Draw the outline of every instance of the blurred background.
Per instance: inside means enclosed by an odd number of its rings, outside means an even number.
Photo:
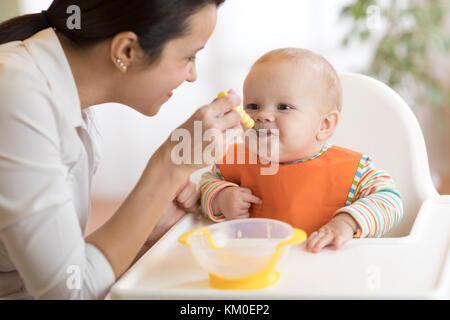
[[[94,180],[92,221],[89,228],[93,230],[111,215],[135,185],[150,156],[169,135],[171,131],[183,122],[199,107],[213,100],[218,92],[232,88],[241,95],[244,78],[251,65],[260,55],[274,48],[291,46],[307,48],[322,55],[331,62],[338,71],[359,72],[375,77],[392,87],[406,100],[418,119],[425,137],[433,181],[440,194],[450,194],[450,0],[295,0],[226,0],[225,4],[220,8],[217,27],[206,48],[199,53],[197,65],[199,77],[197,82],[184,84],[174,92],[174,96],[164,106],[156,117],[148,118],[122,105],[110,104],[95,106],[98,117],[98,126],[103,138],[103,158]],[[25,13],[39,12],[48,8],[52,0],[1,0],[0,5],[0,21]]]

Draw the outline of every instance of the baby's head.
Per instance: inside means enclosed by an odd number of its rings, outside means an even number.
[[[339,78],[335,70],[326,59],[308,50],[296,48],[283,48],[268,52],[255,62],[245,80],[244,87],[244,107],[246,111],[255,121],[255,129],[259,136],[260,142],[265,138],[270,143],[275,133],[266,135],[259,129],[279,129],[279,162],[285,162],[305,158],[316,154],[333,133],[337,125],[342,105],[342,91]]]

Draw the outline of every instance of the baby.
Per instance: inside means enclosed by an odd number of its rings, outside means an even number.
[[[379,237],[386,233],[402,218],[403,208],[400,195],[391,178],[386,172],[376,169],[367,155],[327,143],[338,123],[342,106],[342,90],[338,74],[326,59],[308,50],[295,48],[284,48],[268,52],[255,62],[245,80],[243,105],[245,110],[255,121],[254,131],[259,143],[276,144],[278,152],[267,155],[257,148],[248,145],[247,139],[245,149],[236,144],[232,146],[222,162],[214,165],[211,171],[204,174],[200,183],[202,209],[206,216],[215,221],[253,217],[278,219],[304,230],[309,234],[305,249],[318,253],[324,246],[333,245],[336,250],[353,237]],[[273,161],[278,160],[279,167],[276,173],[271,175],[262,175],[259,169],[264,166],[262,160]],[[245,163],[229,162],[230,157],[233,161],[242,150],[249,154],[257,153],[258,163],[249,163],[248,154]]]

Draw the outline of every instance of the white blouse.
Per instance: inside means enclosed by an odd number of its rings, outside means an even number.
[[[92,121],[92,109],[82,112],[76,86],[65,54],[53,29],[48,28],[23,41],[16,41],[0,45],[0,298],[71,299],[103,299],[116,278],[107,259],[96,247],[83,241],[90,212],[90,186],[98,161],[97,134]]]

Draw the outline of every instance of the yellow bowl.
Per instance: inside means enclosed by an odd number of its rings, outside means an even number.
[[[180,242],[189,246],[193,255],[201,267],[209,273],[211,286],[218,289],[243,290],[264,288],[278,281],[281,275],[274,269],[278,262],[288,251],[291,245],[303,242],[307,236],[305,232],[299,229],[293,228],[288,224],[277,220],[256,218],[233,220],[219,223],[203,228],[193,230],[184,234],[179,238]]]

